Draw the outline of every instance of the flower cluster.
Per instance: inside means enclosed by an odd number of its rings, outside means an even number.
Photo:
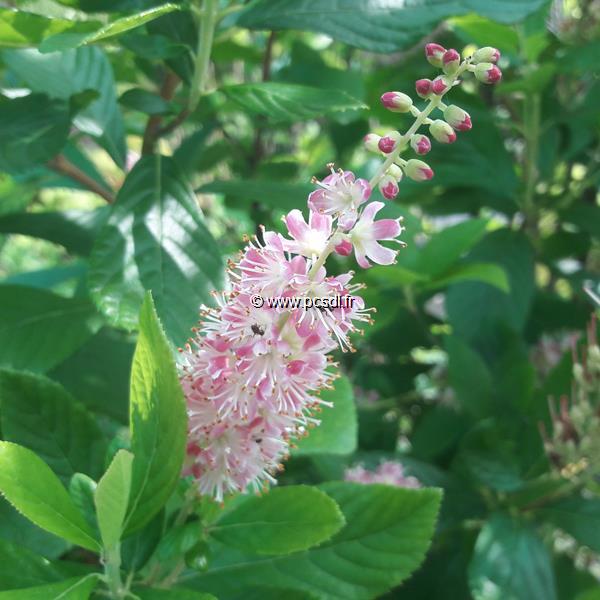
[[[581,360],[574,349],[573,382],[573,391],[571,399],[566,396],[560,397],[558,412],[551,397],[549,401],[552,429],[549,435],[544,425],[539,424],[546,452],[551,463],[563,477],[585,483],[596,479],[599,475],[597,466],[600,461],[600,348],[597,340],[595,319],[593,319],[588,330],[588,339]]]
[[[377,483],[406,488],[417,488],[421,487],[419,480],[413,476],[406,475],[402,464],[394,461],[382,461],[374,471],[367,470],[361,465],[357,465],[353,467],[346,469],[344,476],[344,480],[365,484],[370,484]]]
[[[423,126],[428,126],[430,135],[438,142],[446,144],[453,143],[457,137],[456,133],[470,130],[472,126],[470,115],[455,104],[448,105],[443,102],[444,95],[453,87],[459,84],[464,73],[472,71],[479,82],[490,84],[497,83],[503,75],[496,64],[500,57],[499,51],[491,47],[480,48],[471,56],[462,61],[459,53],[453,49],[446,49],[435,43],[429,43],[425,48],[426,59],[434,66],[441,69],[443,73],[432,80],[425,78],[416,81],[416,93],[422,99],[428,101],[423,110],[414,105],[411,97],[405,93],[394,91],[385,92],[381,97],[382,105],[392,112],[410,113],[416,118],[411,127],[403,134],[398,131],[391,131],[382,136],[370,133],[365,136],[364,143],[367,150],[384,156],[385,160],[370,183],[377,185],[384,198],[393,199],[398,195],[400,182],[404,176],[416,181],[424,181],[432,178],[434,173],[430,166],[422,160],[415,158],[405,160],[400,156],[409,146],[417,156],[423,156],[431,150],[431,139],[418,131]],[[433,119],[429,117],[436,109],[442,113],[443,118]]]

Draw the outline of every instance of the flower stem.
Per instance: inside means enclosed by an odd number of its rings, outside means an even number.
[[[122,599],[127,595],[128,591],[123,585],[121,577],[120,566],[121,568],[120,544],[117,543],[114,547],[105,549],[104,555],[105,579],[110,592],[111,597],[117,599]]]

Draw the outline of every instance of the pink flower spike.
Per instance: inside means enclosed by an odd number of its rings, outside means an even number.
[[[396,179],[389,175],[384,175],[381,179],[378,186],[381,193],[384,198],[388,200],[392,200],[398,195],[399,191],[399,187]]]
[[[443,63],[442,64],[442,59],[446,49],[442,46],[436,43],[430,43],[425,46],[425,54],[427,59],[429,63],[436,67],[441,68]]]
[[[427,98],[432,91],[432,80],[425,78],[416,81],[415,88],[418,95],[422,98]]]
[[[385,205],[381,202],[371,202],[364,209],[357,223],[349,234],[354,247],[355,256],[359,265],[364,268],[369,268],[371,264],[368,259],[378,264],[387,265],[394,263],[397,252],[378,244],[378,240],[391,240],[401,243],[397,238],[403,230],[399,219],[385,219],[374,222],[374,217]]]
[[[344,256],[349,256],[352,251],[352,243],[348,239],[344,239],[334,247],[335,252],[339,255]]]
[[[388,154],[394,151],[401,137],[398,131],[392,131],[384,136],[379,140],[378,147],[383,153]]]
[[[438,76],[433,80],[432,85],[432,90],[436,95],[440,95],[447,91],[448,87],[447,83],[442,76]]]
[[[327,244],[328,240],[331,235],[332,225],[332,220],[331,216],[310,211],[308,225],[305,221],[301,211],[294,209],[287,214],[284,218],[289,233],[293,240],[284,240],[283,244],[286,251],[304,256],[310,258],[321,253]]]
[[[382,105],[390,111],[403,113],[409,111],[413,103],[411,98],[408,95],[401,92],[393,91],[382,94],[381,99]]]
[[[431,149],[431,142],[427,136],[420,134],[416,134],[411,137],[411,146],[415,153],[419,155],[424,155],[428,153]]]

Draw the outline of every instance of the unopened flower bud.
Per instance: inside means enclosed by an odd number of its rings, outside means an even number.
[[[461,59],[460,54],[454,49],[448,49],[444,54],[442,58],[443,65],[443,69],[445,73],[450,74],[454,73],[460,65]]]
[[[378,147],[381,152],[388,154],[394,151],[396,147],[402,136],[398,131],[391,131],[380,139],[378,143]]]
[[[422,134],[414,134],[411,138],[410,144],[414,152],[420,155],[424,155],[428,153],[431,149],[431,143],[428,137]]]
[[[369,133],[363,138],[363,142],[366,149],[371,152],[379,152],[378,144],[382,137],[373,133]]]
[[[440,119],[437,119],[430,125],[429,130],[434,139],[439,142],[444,143],[453,143],[456,139],[456,134],[451,126],[446,122]]]
[[[436,67],[441,68],[443,64],[442,61],[443,56],[446,51],[444,47],[438,44],[434,43],[430,43],[425,46],[425,51],[426,57],[429,63]]]
[[[334,248],[336,253],[342,256],[349,256],[352,251],[352,243],[347,239],[342,239]]]
[[[449,87],[446,81],[443,76],[438,76],[433,80],[432,85],[432,90],[436,95],[440,95],[447,91]]]
[[[484,62],[497,63],[501,56],[499,50],[495,48],[491,47],[483,47],[474,52],[472,59],[472,63],[477,64]]]
[[[381,193],[383,197],[389,200],[394,199],[398,195],[399,191],[398,182],[390,175],[384,175],[381,179],[378,186]]]
[[[493,84],[498,82],[502,77],[502,73],[500,69],[495,65],[491,63],[487,62],[483,62],[476,65],[475,72],[475,76],[480,82],[488,84]]]
[[[423,181],[431,179],[433,177],[434,173],[427,163],[417,159],[411,159],[406,162],[405,171],[406,175],[415,181]]]
[[[399,182],[403,177],[403,172],[401,168],[397,165],[393,164],[387,169],[386,173],[392,177],[397,181]]]
[[[425,98],[429,96],[432,91],[432,80],[425,78],[424,79],[420,79],[416,81],[415,88],[417,93],[421,98]]]
[[[384,107],[393,112],[405,113],[409,111],[413,103],[412,99],[408,95],[401,92],[392,91],[384,93],[381,97],[381,101]]]
[[[471,129],[472,125],[470,116],[466,111],[455,105],[448,105],[444,111],[444,118],[449,125],[454,129],[460,131],[467,131]]]

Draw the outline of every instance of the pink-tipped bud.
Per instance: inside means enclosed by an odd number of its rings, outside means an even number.
[[[437,119],[430,125],[429,130],[431,134],[435,140],[441,143],[453,143],[456,139],[456,134],[451,126],[447,122],[440,119]]]
[[[420,134],[414,134],[411,138],[410,144],[414,152],[420,155],[424,155],[428,153],[431,149],[431,142],[427,136]]]
[[[366,149],[371,152],[379,152],[378,144],[382,137],[373,133],[369,133],[363,138],[363,142]]]
[[[432,90],[432,80],[425,78],[417,80],[415,85],[416,93],[422,98],[427,98],[431,94]]]
[[[440,95],[446,92],[449,88],[447,83],[443,76],[438,76],[433,80],[432,85],[432,90],[435,95]]]
[[[417,159],[411,159],[407,161],[405,167],[405,171],[406,175],[415,181],[423,181],[430,180],[434,175],[434,173],[427,163]]]
[[[352,243],[347,239],[343,239],[340,243],[335,246],[334,249],[336,253],[342,256],[349,256],[352,251]]]
[[[399,191],[399,187],[396,180],[392,176],[388,175],[384,175],[381,179],[378,186],[381,193],[384,198],[388,200],[392,200],[398,195]]]
[[[472,128],[472,124],[470,116],[466,111],[455,105],[449,105],[444,110],[444,119],[454,130],[461,131],[467,131]]]
[[[388,167],[388,168],[386,172],[387,175],[389,175],[399,182],[403,177],[403,172],[401,168],[397,165],[393,164]]]
[[[448,49],[444,54],[442,58],[444,72],[450,74],[454,73],[459,68],[461,60],[460,54],[454,49]]]
[[[477,64],[484,62],[497,63],[501,56],[501,55],[498,49],[491,47],[484,47],[479,49],[474,53],[472,57],[472,63]]]
[[[393,112],[405,113],[409,111],[413,103],[412,99],[408,95],[401,92],[392,91],[384,93],[381,97],[381,101],[384,107]]]
[[[388,154],[392,152],[396,149],[397,145],[401,138],[401,134],[396,131],[392,131],[387,134],[380,139],[378,143],[378,147],[381,152]]]
[[[494,84],[498,82],[502,77],[502,73],[500,69],[494,64],[487,62],[476,64],[475,75],[478,81],[488,84]]]
[[[430,43],[425,46],[425,54],[427,59],[429,63],[436,67],[441,68],[443,65],[442,59],[446,49],[442,46],[438,44],[434,43]]]

